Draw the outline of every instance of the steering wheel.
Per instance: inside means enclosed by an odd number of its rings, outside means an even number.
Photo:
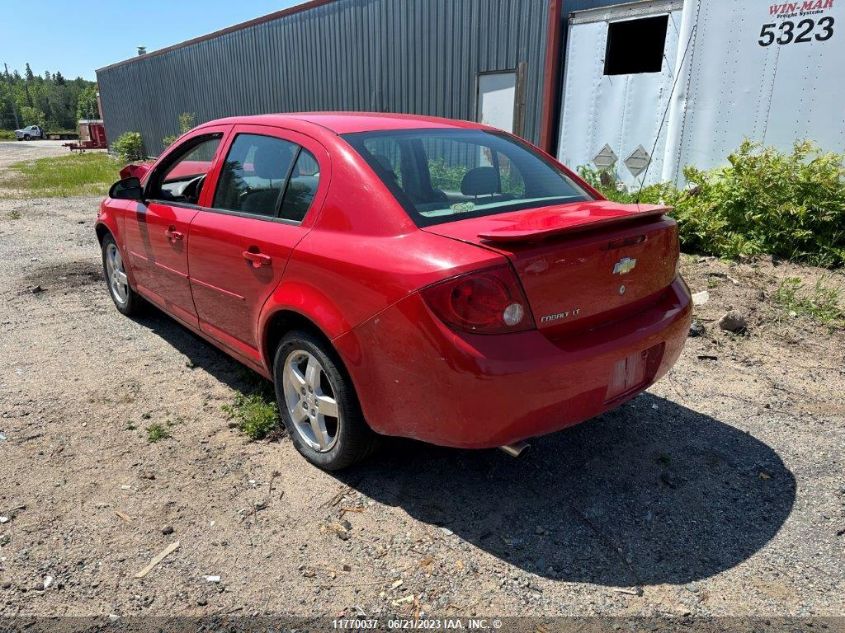
[[[238,195],[238,199],[241,204],[247,197],[253,193],[253,188],[247,185]]]
[[[193,203],[197,203],[207,174],[203,174],[189,181],[185,186],[182,192],[182,196],[187,200],[189,200]]]

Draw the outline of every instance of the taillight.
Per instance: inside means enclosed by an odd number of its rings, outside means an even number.
[[[423,289],[422,295],[427,304],[438,317],[451,328],[481,334],[491,334],[524,331],[535,327],[528,303],[517,279],[508,264],[458,276]]]

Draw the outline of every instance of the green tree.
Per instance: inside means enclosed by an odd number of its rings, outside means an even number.
[[[0,130],[12,130],[23,125],[40,124],[49,131],[58,130],[76,130],[78,118],[99,117],[96,105],[96,87],[94,83],[80,78],[68,79],[59,72],[44,71],[41,75],[36,75],[27,63],[23,76],[16,70],[3,68],[0,77]]]
[[[46,116],[43,111],[31,106],[23,106],[20,110],[21,124],[25,126],[34,125],[38,125],[39,127],[46,128]]]
[[[100,118],[97,97],[97,91],[96,86],[92,85],[81,90],[77,101],[76,114],[77,119],[96,119]]]

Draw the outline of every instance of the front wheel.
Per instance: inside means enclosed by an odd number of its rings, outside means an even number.
[[[310,333],[302,331],[292,331],[284,336],[277,350],[274,361],[274,383],[282,421],[295,447],[308,461],[325,470],[334,471],[347,467],[365,458],[375,449],[378,437],[364,421],[352,383],[328,344]]]
[[[24,140],[26,141],[30,141],[31,139],[31,135],[27,134],[24,135]]]
[[[117,308],[122,314],[129,316],[137,313],[141,307],[142,299],[130,286],[122,255],[112,235],[107,233],[102,241],[102,255],[104,274],[111,296]]]

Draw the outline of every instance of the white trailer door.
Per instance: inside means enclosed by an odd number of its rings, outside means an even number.
[[[645,176],[646,184],[660,180],[668,123],[663,122],[675,75],[683,0],[651,0],[573,13],[569,23],[558,156],[562,162],[573,168],[583,165],[612,169],[627,187],[634,189]]]

